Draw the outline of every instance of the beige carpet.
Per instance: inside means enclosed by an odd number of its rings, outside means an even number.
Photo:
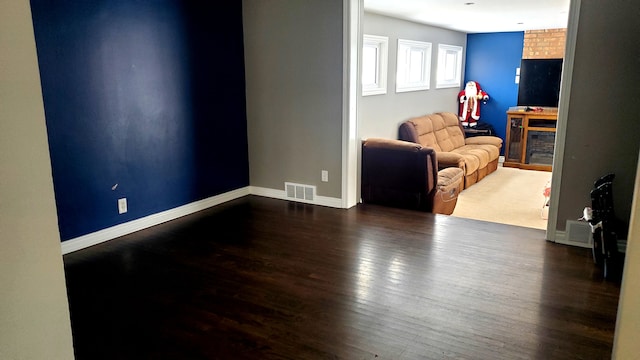
[[[513,168],[498,167],[496,171],[462,192],[459,196],[455,210],[451,216],[480,220],[546,230],[547,222],[541,215],[545,199],[543,193],[545,186],[551,179],[551,172],[524,170]]]

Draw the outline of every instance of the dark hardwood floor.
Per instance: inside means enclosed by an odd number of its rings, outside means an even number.
[[[208,210],[64,256],[75,349],[78,359],[523,359],[610,359],[620,285],[603,280],[601,271],[593,264],[589,250],[545,242],[544,231],[368,205],[342,210],[249,196]]]

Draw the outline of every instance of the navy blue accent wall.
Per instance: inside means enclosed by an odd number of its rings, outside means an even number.
[[[484,91],[488,93],[490,99],[487,103],[482,105],[480,120],[492,124],[496,131],[496,134],[504,140],[506,135],[506,123],[507,117],[506,112],[509,107],[516,106],[518,93],[518,86],[515,82],[516,70],[520,65],[523,51],[524,32],[507,32],[503,33],[467,34],[467,48],[465,74],[465,81],[477,81]]]
[[[31,3],[50,147],[56,201],[62,241],[246,186],[249,182],[241,1],[217,2],[215,7],[198,1],[162,0],[32,0]],[[117,209],[117,198],[128,198],[128,213],[119,216]]]

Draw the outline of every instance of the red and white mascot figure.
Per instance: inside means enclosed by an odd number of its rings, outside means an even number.
[[[459,118],[463,127],[475,127],[480,117],[480,106],[479,101],[483,101],[485,104],[489,97],[487,93],[483,91],[478,83],[474,81],[468,81],[465,86],[465,89],[458,94],[459,104]]]

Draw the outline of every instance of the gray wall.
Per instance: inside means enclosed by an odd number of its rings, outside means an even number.
[[[341,198],[342,154],[343,10],[343,0],[302,1],[296,0],[243,0],[243,9],[250,177],[250,185],[265,188],[283,190],[285,181],[307,184],[317,186],[318,195]],[[329,183],[321,182],[321,170],[329,170]]]
[[[638,298],[640,298],[640,191],[640,165],[637,171],[635,183],[635,191],[633,200],[632,217],[626,254],[624,273],[625,275],[621,287],[621,291],[616,324],[616,334],[614,342],[613,354],[612,359],[632,359],[637,358],[640,353],[640,343],[637,339],[640,326],[640,307],[638,307]]]
[[[574,220],[581,216],[582,209],[590,204],[589,193],[593,186],[593,181],[610,171],[616,174],[613,191],[616,215],[625,220],[629,220],[640,141],[640,124],[637,107],[640,102],[640,92],[637,87],[640,82],[640,42],[637,35],[640,31],[640,8],[635,0],[625,0],[610,2],[582,0],[579,19],[574,69],[569,105],[559,200],[557,230],[564,230],[567,219]]]
[[[387,93],[382,95],[359,96],[359,138],[365,138],[372,137],[397,138],[399,124],[409,118],[435,112],[448,111],[458,113],[456,99],[460,88],[436,89],[437,53],[438,44],[458,45],[463,47],[463,60],[466,55],[466,34],[461,32],[453,31],[397,19],[373,13],[365,12],[363,20],[363,34],[387,36],[389,41]],[[429,90],[395,93],[395,75],[397,59],[397,41],[400,39],[432,42],[431,86]],[[461,81],[465,78],[463,72]],[[464,61],[462,67],[464,72]]]
[[[0,359],[73,359],[72,339],[54,197],[52,176],[45,124],[44,112],[30,9],[28,0],[0,2],[0,121]]]

